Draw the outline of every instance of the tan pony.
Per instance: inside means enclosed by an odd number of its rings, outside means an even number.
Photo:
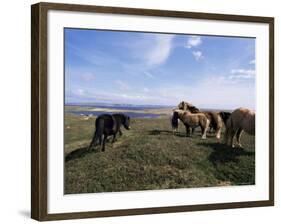
[[[206,116],[206,115],[202,113],[198,113],[194,114],[192,113],[188,110],[185,111],[181,110],[174,110],[173,112],[172,121],[173,119],[176,123],[178,120],[178,119],[182,121],[186,128],[186,132],[187,136],[190,136],[191,134],[191,130],[189,129],[194,128],[200,126],[201,128],[202,135],[202,139],[206,139],[206,135],[210,122]]]
[[[210,122],[210,128],[212,127],[215,131],[216,138],[219,139],[220,139],[221,135],[221,131],[223,126],[223,121],[219,113],[212,111],[201,111],[196,107],[190,103],[183,101],[179,103],[178,108],[185,111],[185,110],[189,110],[190,112],[194,114],[198,113],[202,113],[206,115]]]
[[[245,108],[238,108],[232,112],[227,122],[225,136],[225,142],[228,146],[230,142],[233,149],[235,147],[234,140],[236,136],[238,147],[242,147],[241,143],[240,142],[241,136],[243,132],[244,131],[251,135],[255,135],[255,112]]]

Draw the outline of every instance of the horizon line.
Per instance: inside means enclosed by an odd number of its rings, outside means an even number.
[[[141,104],[123,103],[114,103],[96,102],[66,102],[65,101],[64,106],[85,106],[94,106],[99,105],[104,106],[109,105],[107,106],[114,105],[124,105],[135,106],[139,106],[160,107],[177,107],[177,105],[172,105],[154,104]],[[231,107],[233,108],[227,107],[217,107],[213,106],[209,107],[203,106],[195,106],[201,109],[205,109],[220,110],[234,110],[238,108],[240,107]],[[255,108],[248,107],[248,109],[254,110],[255,112]]]

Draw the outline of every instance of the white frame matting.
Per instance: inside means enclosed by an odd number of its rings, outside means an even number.
[[[234,202],[268,200],[269,196],[269,107],[269,24],[241,22],[218,21],[197,19],[175,18],[110,14],[75,12],[70,12],[51,10],[48,14],[48,126],[48,200],[48,213],[61,213],[123,209],[205,204]],[[96,29],[139,31],[214,35],[256,37],[256,100],[256,135],[256,184],[249,186],[239,186],[160,190],[124,192],[64,195],[64,145],[63,141],[64,95],[63,88],[64,84],[63,33],[65,27]]]

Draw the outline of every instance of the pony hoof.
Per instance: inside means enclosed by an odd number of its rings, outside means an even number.
[[[206,137],[202,137],[202,139],[206,139]]]

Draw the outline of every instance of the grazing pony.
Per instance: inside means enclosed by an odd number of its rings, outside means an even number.
[[[186,111],[180,110],[174,110],[172,119],[176,122],[178,121],[178,119],[182,121],[186,128],[186,132],[187,136],[189,136],[191,135],[190,128],[194,128],[199,126],[201,127],[202,139],[206,139],[206,135],[207,129],[209,126],[210,121],[208,119],[205,114],[201,113],[198,113],[194,114],[187,110]]]
[[[220,139],[221,135],[222,125],[223,127],[222,121],[223,123],[221,116],[217,113],[213,111],[201,111],[196,107],[190,103],[183,101],[178,105],[178,108],[185,111],[188,110],[192,113],[194,114],[199,113],[203,113],[209,119],[210,123],[209,126],[211,130],[212,127],[215,131],[215,134],[217,139]]]
[[[233,149],[235,147],[234,142],[234,138],[236,137],[238,145],[238,147],[242,147],[242,146],[240,142],[241,136],[243,132],[244,131],[251,135],[255,135],[255,112],[245,108],[238,108],[232,112],[227,122],[225,136],[225,142],[227,145],[231,144],[231,145]]]
[[[101,145],[101,150],[105,152],[105,143],[107,139],[107,137],[113,135],[113,139],[112,142],[114,142],[116,138],[116,134],[118,133],[122,136],[122,133],[120,129],[122,124],[128,131],[130,128],[130,117],[127,116],[123,114],[112,114],[114,115],[107,114],[103,114],[99,116],[98,116],[95,122],[95,132],[91,142],[88,148],[88,150],[89,150],[98,143],[98,145]]]

